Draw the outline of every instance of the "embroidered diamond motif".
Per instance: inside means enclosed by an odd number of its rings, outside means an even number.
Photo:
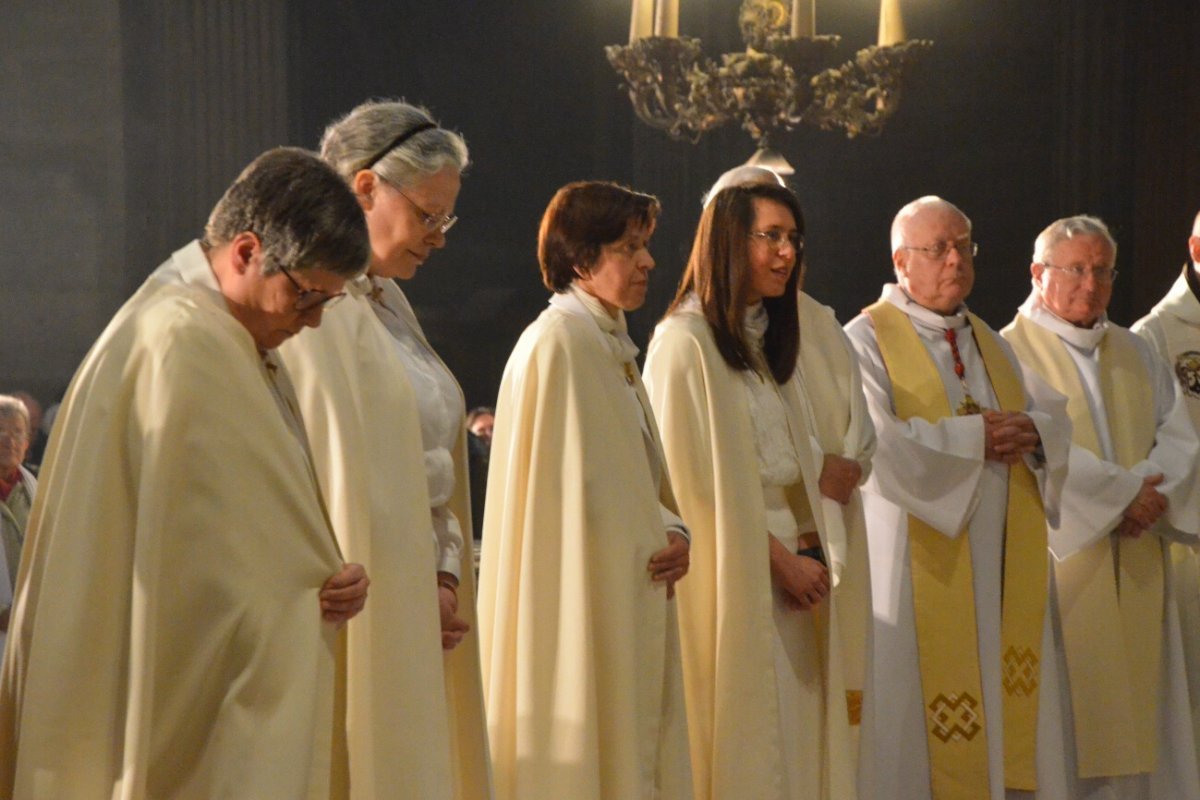
[[[1004,671],[1003,683],[1006,693],[1014,696],[1018,695],[1031,696],[1037,691],[1039,683],[1039,660],[1036,654],[1029,648],[1022,648],[1010,647],[1005,653],[1003,661]]]
[[[971,740],[978,734],[981,728],[978,711],[979,707],[978,701],[966,692],[959,694],[938,694],[929,705],[931,727],[934,735],[943,742]]]

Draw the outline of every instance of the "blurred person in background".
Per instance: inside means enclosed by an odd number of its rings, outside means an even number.
[[[30,442],[31,421],[26,405],[18,395],[0,395],[0,653],[2,653],[8,629],[12,600],[26,528],[37,485],[35,474],[23,464]]]
[[[32,394],[23,390],[12,392],[12,396],[20,400],[25,406],[28,413],[30,430],[29,441],[29,447],[25,457],[24,465],[35,474],[42,461],[48,438],[48,425],[43,414],[43,407]]]

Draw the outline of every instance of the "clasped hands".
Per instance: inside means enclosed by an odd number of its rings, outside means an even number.
[[[457,593],[458,579],[450,573],[438,571],[437,578],[442,647],[446,651],[454,649],[463,639],[470,630],[470,625],[457,614],[458,606],[458,598]]]
[[[1168,509],[1168,499],[1155,488],[1165,480],[1163,474],[1157,473],[1143,479],[1143,483],[1138,493],[1125,510],[1121,521],[1113,532],[1119,535],[1136,538],[1151,527]]]
[[[830,498],[843,505],[848,504],[854,490],[862,479],[863,470],[859,462],[845,457],[832,454],[825,454],[818,486],[821,495]]]
[[[319,592],[319,601],[323,619],[328,622],[343,624],[361,612],[365,605],[370,581],[363,566],[359,564],[349,563],[324,583]]]
[[[984,427],[985,459],[1011,465],[1018,463],[1024,455],[1034,453],[1040,444],[1040,436],[1031,418],[1025,412],[1010,412],[987,409],[982,412]]]
[[[768,534],[770,555],[770,568],[773,581],[783,594],[784,602],[791,608],[807,611],[817,606],[829,593],[831,585],[830,575],[826,566],[814,558],[790,552],[775,536]]]

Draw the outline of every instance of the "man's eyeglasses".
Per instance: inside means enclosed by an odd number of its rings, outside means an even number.
[[[780,249],[786,241],[796,253],[803,251],[804,237],[797,231],[768,230],[766,231],[753,231],[749,232],[750,237],[767,243],[774,249]]]
[[[297,296],[292,308],[298,312],[306,312],[322,306],[327,309],[335,305],[345,296],[346,292],[339,292],[332,295],[317,289],[306,289],[297,282],[288,269],[280,265],[279,269],[285,276],[296,290]]]
[[[1040,262],[1044,267],[1061,272],[1066,279],[1073,283],[1082,282],[1089,274],[1097,284],[1111,284],[1118,275],[1118,270],[1110,267],[1104,268],[1089,268],[1076,265],[1064,267],[1044,262]]]
[[[421,224],[430,232],[436,231],[444,235],[453,227],[458,220],[458,216],[450,214],[435,215],[428,212],[408,196],[397,186],[386,179],[382,179],[411,204],[418,214]]]
[[[956,243],[944,242],[928,247],[902,246],[898,249],[916,251],[924,254],[935,261],[943,261],[952,249],[958,252],[960,258],[975,257],[978,253],[978,243],[969,241]]]

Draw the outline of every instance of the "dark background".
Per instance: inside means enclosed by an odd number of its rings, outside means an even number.
[[[634,340],[644,346],[680,275],[705,188],[722,172],[753,152],[750,138],[733,127],[710,133],[697,145],[673,141],[636,120],[602,47],[628,40],[629,0],[438,2],[149,0],[2,1],[0,21],[0,308],[6,346],[0,348],[0,389],[29,388],[47,400],[62,387],[112,312],[168,253],[197,235],[209,209],[240,167],[269,145],[316,145],[324,125],[369,97],[399,97],[428,106],[444,125],[463,132],[473,155],[448,243],[405,286],[431,339],[461,380],[470,405],[490,403],[514,339],[545,304],[534,255],[539,214],[557,187],[578,178],[613,179],[659,196],[665,208],[651,248],[658,262],[647,306],[629,319]],[[1147,311],[1179,272],[1193,215],[1200,209],[1200,67],[1188,39],[1200,26],[1200,4],[1190,0],[905,0],[907,35],[935,40],[934,49],[913,74],[900,110],[880,137],[853,140],[812,129],[781,136],[777,144],[798,171],[793,180],[808,218],[809,291],[847,320],[874,299],[890,274],[888,225],[898,207],[921,194],[940,193],[972,217],[980,248],[972,307],[996,327],[1006,323],[1026,294],[1033,237],[1056,217],[1086,211],[1108,220],[1120,245],[1112,317],[1126,325]],[[742,48],[735,17],[740,0],[682,0],[681,33],[702,37],[708,56]],[[878,4],[869,0],[818,0],[818,31],[840,33],[846,57],[876,37]]]

